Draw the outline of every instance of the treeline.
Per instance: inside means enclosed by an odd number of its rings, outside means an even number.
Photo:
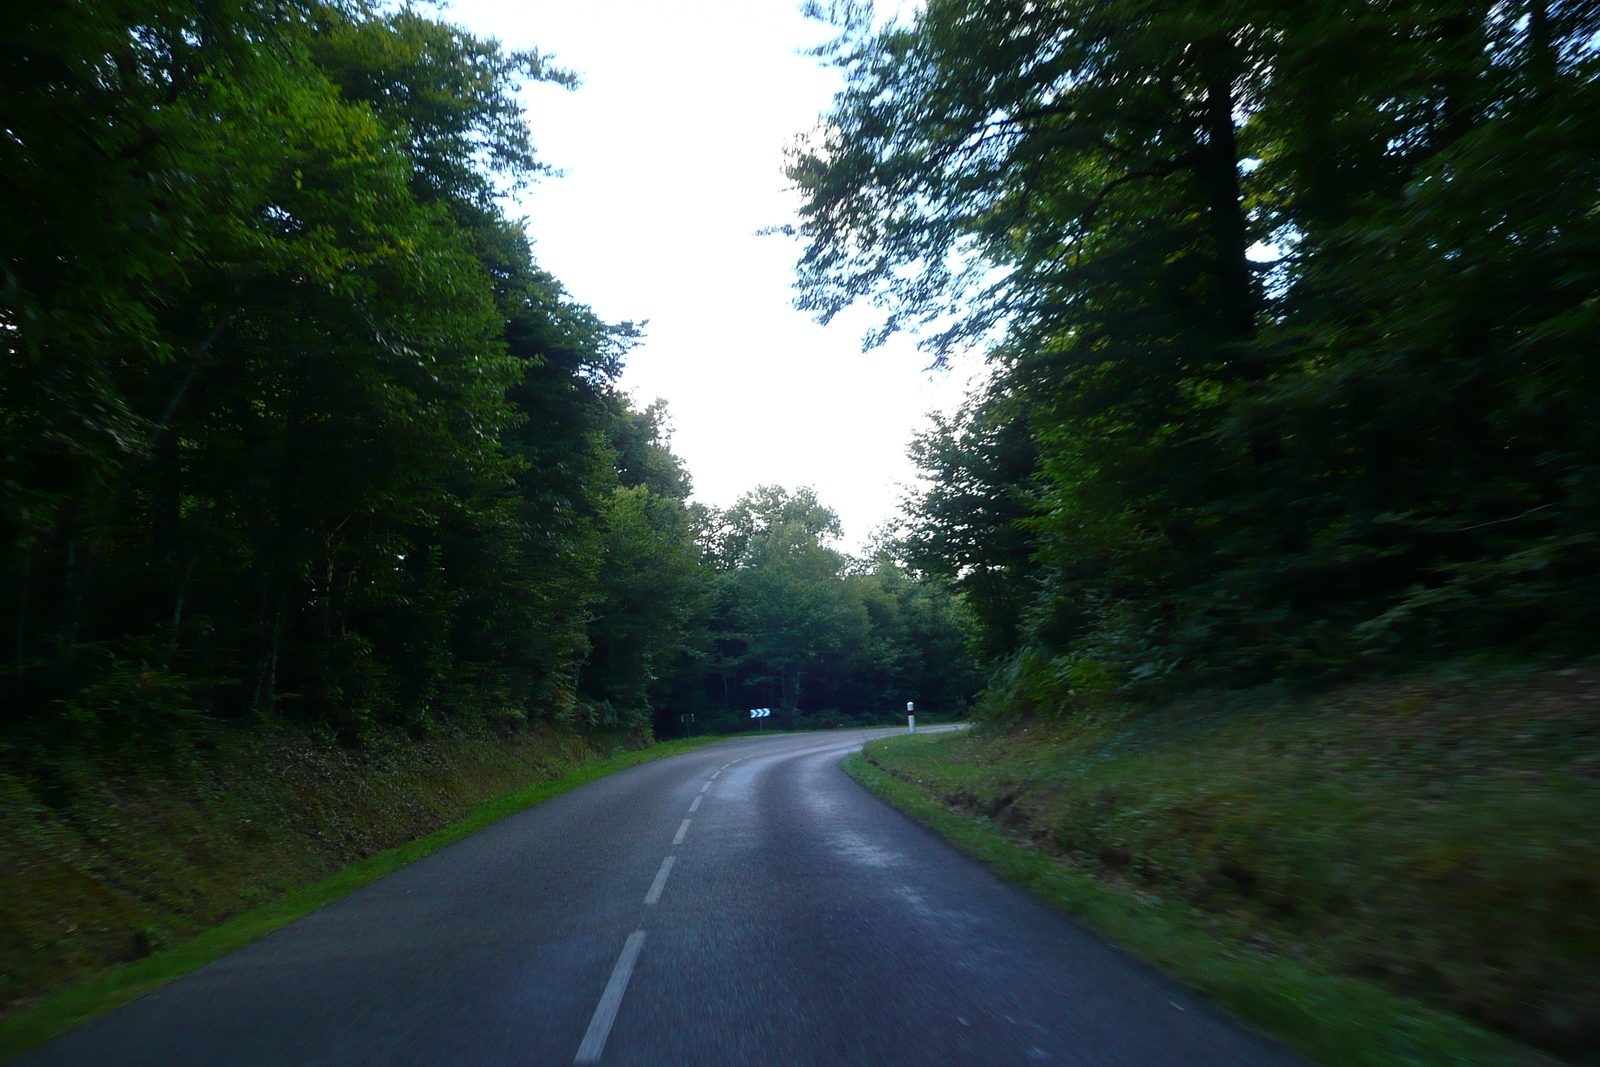
[[[773,726],[836,726],[900,720],[906,701],[914,701],[920,710],[945,717],[961,714],[984,680],[969,644],[972,622],[963,599],[946,583],[914,572],[896,558],[895,545],[881,545],[856,560],[829,545],[842,534],[837,516],[820,504],[810,489],[791,493],[777,487],[760,487],[724,512],[705,512],[707,557],[712,569],[712,612],[703,667],[687,681],[699,691],[681,692],[671,705],[689,713],[702,708],[717,724],[730,729],[749,706],[774,708]]]
[[[1086,689],[1311,682],[1387,664],[1480,651],[1559,655],[1594,652],[1600,618],[1600,5],[1588,0],[1435,3],[1087,0],[930,0],[922,12],[884,29],[858,4],[835,5],[841,36],[824,51],[848,76],[830,117],[793,158],[790,173],[805,194],[801,303],[824,317],[865,298],[888,308],[884,331],[921,326],[937,356],[975,346],[990,352],[991,380],[913,448],[930,484],[911,506],[908,558],[962,590],[998,672],[995,707],[1055,705]]]
[[[437,718],[548,719],[629,731],[746,703],[871,716],[934,665],[940,701],[964,698],[956,601],[889,562],[855,565],[825,545],[838,523],[810,497],[763,492],[723,517],[688,505],[690,480],[668,447],[662,408],[634,409],[615,384],[635,328],[601,321],[534,263],[523,227],[502,209],[504,195],[542,173],[516,92],[526,81],[576,82],[537,53],[512,51],[415,12],[309,0],[140,0],[118,5],[12,4],[0,18],[0,341],[0,524],[3,732],[15,741],[134,737],[217,718],[271,715],[332,726],[350,740],[386,723],[424,732]]]

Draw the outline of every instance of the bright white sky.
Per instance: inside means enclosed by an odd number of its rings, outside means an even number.
[[[904,338],[864,355],[859,346],[870,312],[840,318],[824,330],[792,307],[792,267],[799,246],[786,238],[754,236],[760,228],[791,221],[796,201],[782,173],[783,150],[797,134],[813,128],[839,83],[839,75],[799,53],[829,36],[828,27],[803,19],[795,0],[452,0],[444,17],[517,48],[538,47],[583,76],[576,92],[540,85],[527,92],[533,133],[543,159],[567,173],[544,181],[520,199],[540,263],[608,321],[649,320],[646,343],[634,351],[622,382],[642,405],[666,398],[675,430],[673,445],[693,475],[697,500],[723,507],[756,484],[809,485],[842,516],[848,547],[857,547],[896,510],[902,487],[915,479],[905,448],[930,409],[953,410],[971,373],[925,374],[928,359]]]

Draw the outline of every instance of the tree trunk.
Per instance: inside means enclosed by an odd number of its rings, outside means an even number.
[[[27,628],[29,623],[27,610],[31,584],[34,545],[30,544],[19,567],[19,577],[15,588],[16,604],[13,689],[14,693],[13,709],[19,713],[23,707],[26,691]]]
[[[1247,252],[1250,245],[1248,223],[1242,204],[1235,111],[1236,49],[1231,41],[1219,38],[1202,46],[1206,99],[1203,117],[1203,147],[1200,154],[1199,179],[1204,191],[1215,250],[1215,268],[1221,292],[1221,322],[1225,333],[1236,338],[1248,338],[1255,332],[1256,298]]]
[[[1553,89],[1557,72],[1556,57],[1548,3],[1544,0],[1531,0],[1529,12],[1528,43],[1528,55],[1527,59],[1530,82],[1536,93],[1542,96]]]
[[[276,673],[278,664],[284,605],[284,599],[280,595],[270,621],[263,620],[266,632],[257,666],[257,679],[251,705],[258,714],[270,711],[275,698]]]

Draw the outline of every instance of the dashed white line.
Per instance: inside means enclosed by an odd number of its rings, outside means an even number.
[[[668,856],[663,861],[644,900],[644,905],[654,905],[658,902],[674,863],[674,857]]]
[[[578,1064],[593,1064],[599,1062],[646,937],[645,931],[638,930],[629,935],[600,999],[574,1061]],[[675,856],[665,857],[644,899],[644,905],[654,905],[658,903],[675,862]],[[724,765],[711,775],[689,807],[691,813],[696,812],[712,782],[723,770],[746,757],[741,757]],[[686,817],[681,823],[672,841],[674,847],[681,845],[693,820]]]
[[[646,936],[645,931],[639,930],[629,935],[600,999],[583,1040],[575,1057],[575,1064],[590,1064],[599,1062]]]

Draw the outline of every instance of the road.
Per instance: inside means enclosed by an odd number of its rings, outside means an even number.
[[[875,734],[858,731],[735,741],[635,767],[581,787],[461,840],[21,1059],[29,1067],[332,1067],[407,1065],[491,1067],[585,1063],[643,1067],[1068,1064],[1077,1067],[1302,1067],[1304,1062],[1238,1026],[1206,1004],[995,877],[859,787],[837,767],[841,757]]]

